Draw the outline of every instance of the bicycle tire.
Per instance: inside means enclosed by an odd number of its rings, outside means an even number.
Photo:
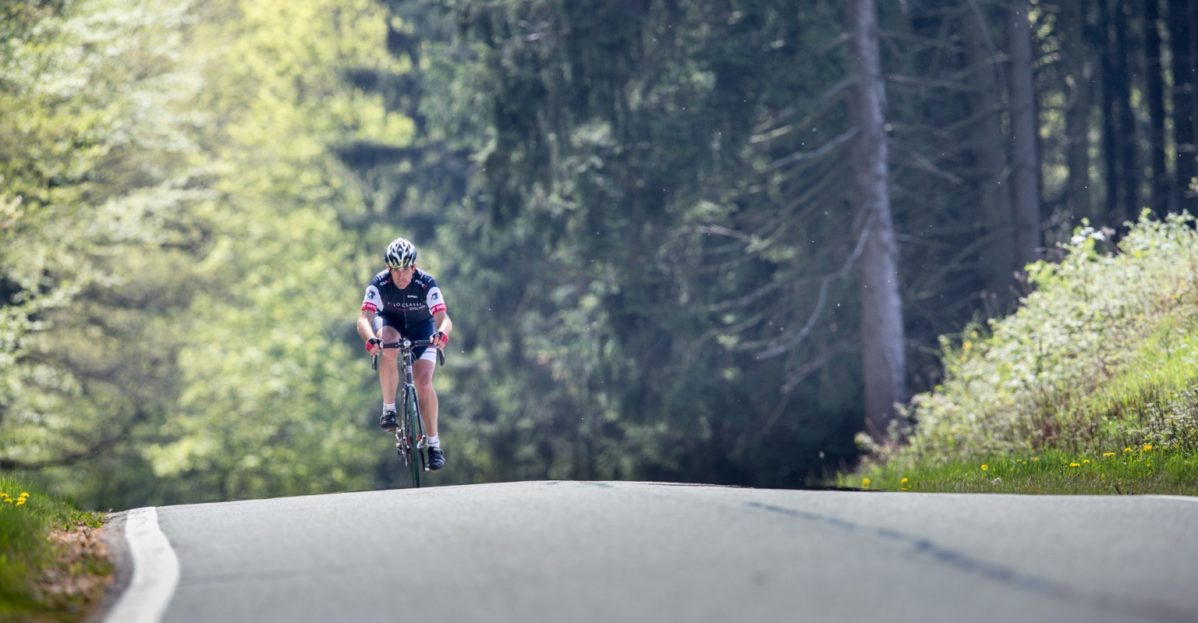
[[[412,450],[411,436],[406,428],[401,427],[395,431],[396,441],[396,450],[397,454],[401,460],[403,468],[406,472],[415,459]]]
[[[407,444],[410,449],[408,464],[412,486],[418,489],[421,485],[421,473],[423,469],[424,458],[422,449],[417,446],[420,440],[418,433],[419,420],[414,389],[411,385],[404,387],[404,426],[407,437]]]

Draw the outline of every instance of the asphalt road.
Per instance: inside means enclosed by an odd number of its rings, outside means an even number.
[[[178,557],[179,579],[162,620],[169,622],[353,621],[530,623],[547,622],[851,621],[974,622],[997,621],[1198,622],[1198,498],[968,495],[772,490],[618,482],[527,482],[339,494],[158,508],[158,523]]]

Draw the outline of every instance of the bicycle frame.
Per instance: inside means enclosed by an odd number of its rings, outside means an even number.
[[[400,349],[397,362],[401,367],[401,383],[396,397],[402,399],[399,427],[396,432],[396,451],[409,469],[413,486],[419,489],[421,471],[428,471],[425,441],[413,375],[413,350],[422,347],[429,348],[435,346],[431,340],[411,340],[404,338],[397,342],[381,343],[381,349]],[[439,365],[444,365],[444,352],[438,348],[437,355]],[[378,354],[372,357],[372,368],[376,370],[378,365]],[[417,455],[419,462],[417,466]]]

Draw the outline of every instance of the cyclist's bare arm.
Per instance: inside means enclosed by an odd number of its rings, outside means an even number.
[[[367,349],[373,355],[377,354],[378,347],[369,345],[370,340],[378,338],[374,331],[374,319],[376,314],[372,311],[364,309],[360,311],[360,316],[356,324],[356,328],[359,335],[368,345]]]
[[[434,333],[440,333],[444,335],[442,343],[438,345],[438,348],[442,347],[447,342],[453,330],[453,325],[452,321],[445,311],[443,310],[435,313],[433,316],[436,328]]]

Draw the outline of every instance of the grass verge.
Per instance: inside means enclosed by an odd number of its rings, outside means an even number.
[[[0,475],[0,621],[59,622],[83,620],[98,603],[111,579],[113,569],[99,535],[103,520],[103,514],[80,511],[35,489],[4,475]]]
[[[871,465],[854,474],[838,476],[836,484],[840,487],[896,491],[1041,494],[1153,494],[1198,495],[1198,455],[1156,448],[1149,443],[1089,453],[1075,453],[1053,450],[1016,456],[997,456],[985,459],[934,464],[915,464],[902,467],[890,464]]]

